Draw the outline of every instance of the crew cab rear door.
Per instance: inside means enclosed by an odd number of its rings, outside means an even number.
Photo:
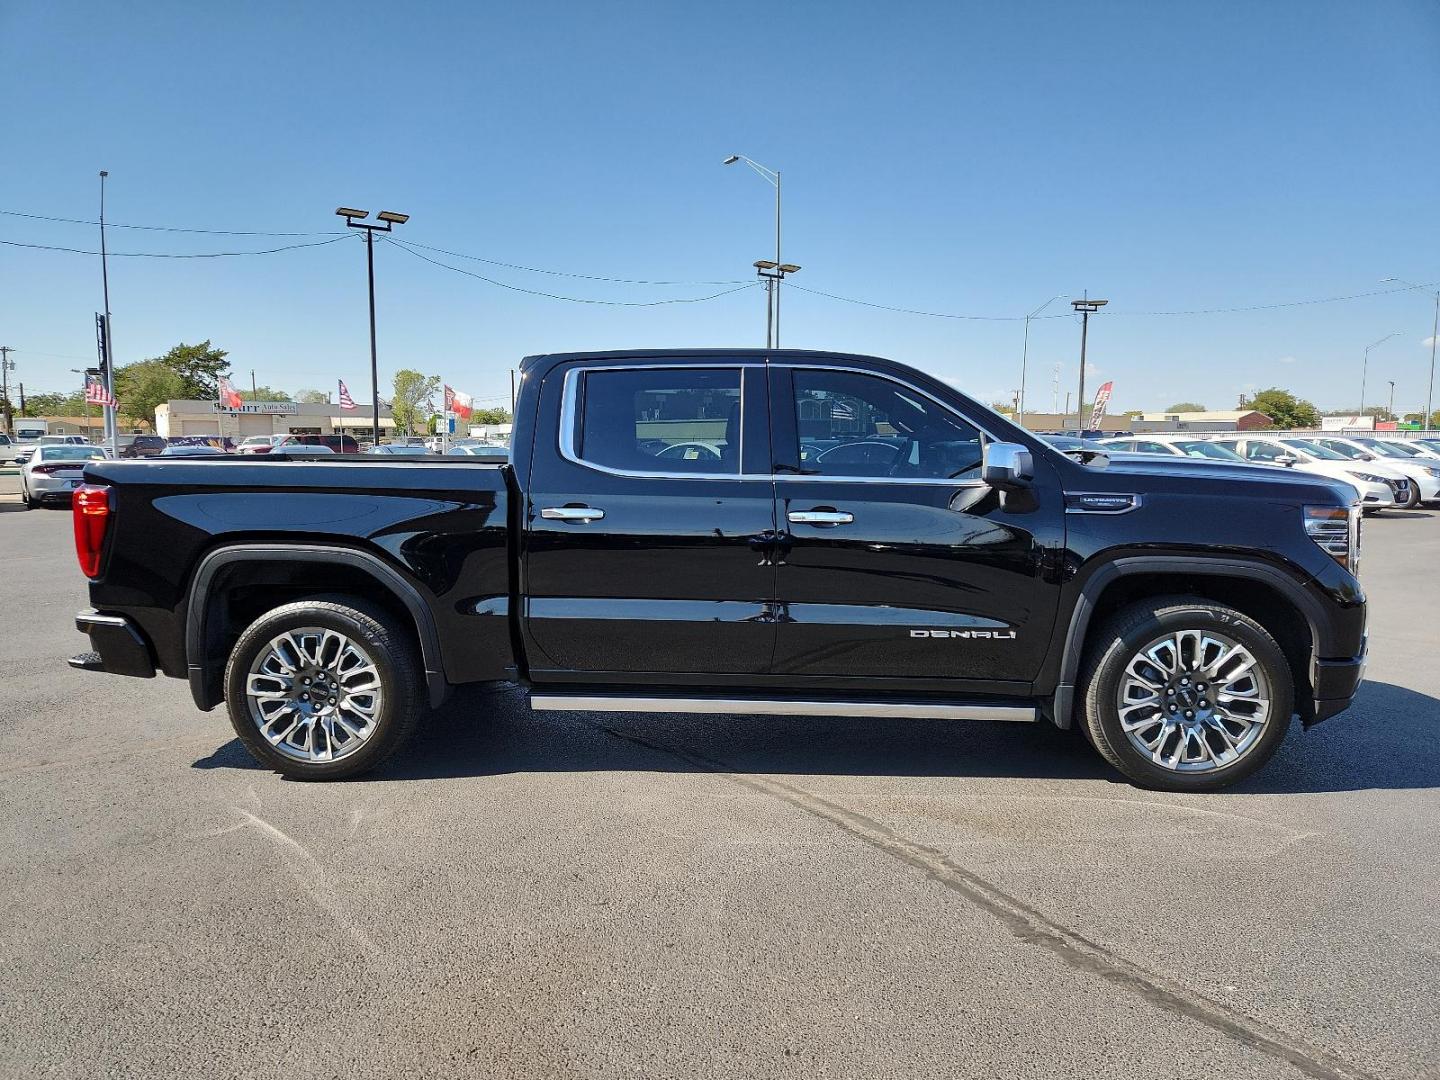
[[[1039,459],[1033,498],[1002,506],[999,494],[979,479],[984,441],[983,419],[966,417],[933,394],[886,370],[838,361],[833,365],[775,361],[770,364],[777,506],[783,556],[777,572],[779,626],[773,674],[832,680],[895,680],[913,689],[935,679],[934,690],[968,681],[968,690],[1023,693],[1043,662],[1055,615],[1058,588],[1044,579],[1047,564],[1063,543],[1063,497],[1057,476]]]
[[[775,641],[773,544],[775,529],[764,362],[709,354],[692,359],[576,362],[551,369],[541,388],[538,416],[560,418],[538,423],[527,493],[522,554],[523,630],[534,681],[606,681],[648,672],[673,676],[673,682],[704,682],[708,676],[762,673],[769,669]]]

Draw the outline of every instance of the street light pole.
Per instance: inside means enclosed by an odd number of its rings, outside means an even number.
[[[1395,380],[1388,380],[1388,384],[1390,388],[1389,403],[1387,412],[1390,417],[1395,417],[1394,408],[1394,396]]]
[[[104,308],[104,354],[102,358],[102,381],[108,397],[114,400],[114,355],[111,316],[108,292],[108,268],[105,220],[105,182],[108,175],[108,170],[100,170],[100,207],[99,220],[102,267],[102,284]],[[118,420],[115,406],[102,405],[102,414],[104,422],[104,438],[110,449],[112,456],[118,456]]]
[[[773,267],[782,268],[786,265],[782,261],[781,249],[782,227],[782,186],[781,173],[762,165],[743,155],[732,154],[721,163],[728,166],[742,161],[773,186],[775,193],[775,253]],[[767,348],[780,348],[780,283],[783,279],[784,273],[777,275],[761,275],[768,277],[767,286]]]
[[[1440,289],[1434,293],[1435,301],[1435,313],[1432,325],[1432,334],[1430,339],[1431,357],[1425,409],[1422,419],[1422,430],[1427,431],[1431,430],[1431,419],[1434,407],[1433,402],[1437,341],[1440,341]],[[1425,287],[1402,279],[1391,277],[1384,280],[1380,283],[1401,283],[1419,291]]]
[[[366,244],[372,389],[372,443],[378,446],[380,442],[380,400],[378,390],[378,359],[376,325],[375,285],[373,253],[374,236],[376,232],[391,233],[394,225],[403,224],[409,220],[409,215],[388,211],[382,211],[376,215],[376,220],[384,224],[368,224],[363,222],[370,212],[341,206],[335,211],[336,215],[344,217],[348,227],[362,230]]]
[[[1398,335],[1393,332],[1365,347],[1362,365],[1362,384],[1360,402],[1360,415],[1362,419],[1365,414],[1365,398],[1368,375],[1368,354],[1372,349]]]
[[[1084,413],[1085,399],[1085,374],[1089,316],[1108,303],[1107,299],[1089,300],[1087,289],[1084,298],[1071,301],[1073,310],[1082,315],[1082,333],[1079,382],[1077,401],[1077,429],[1082,433],[1087,430]]]
[[[1038,316],[1043,310],[1056,300],[1064,298],[1063,293],[1049,299],[1024,318],[1024,338],[1022,348],[1022,372],[1017,405],[1017,423],[1023,427],[1024,419],[1026,385],[1028,362],[1028,331],[1031,320]]]

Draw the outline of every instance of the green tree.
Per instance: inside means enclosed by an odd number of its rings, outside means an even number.
[[[267,386],[260,386],[252,390],[239,390],[239,395],[243,400],[253,402],[278,402],[291,400],[289,396],[285,393]]]
[[[1311,402],[1298,398],[1290,392],[1277,386],[1256,392],[1248,399],[1241,399],[1239,408],[1257,410],[1268,416],[1278,428],[1306,428],[1318,426],[1320,418],[1319,410]]]
[[[294,400],[300,403],[317,404],[326,404],[330,403],[330,394],[316,389],[303,389],[296,392]]]
[[[125,365],[115,370],[115,393],[121,412],[135,420],[155,421],[155,410],[158,405],[173,399],[183,399],[198,396],[191,393],[182,375],[162,360],[152,359]]]
[[[513,420],[511,414],[505,407],[495,407],[493,408],[483,408],[475,409],[469,418],[469,423],[484,425],[497,425],[509,423]]]
[[[1193,402],[1181,402],[1176,404],[1171,405],[1166,411],[1171,413],[1188,412],[1204,412],[1208,411],[1205,405]]]
[[[1144,410],[1133,409],[1131,410],[1127,410],[1120,414],[1122,418],[1128,419],[1132,419],[1140,417],[1144,415]]]
[[[416,429],[435,408],[434,397],[441,384],[439,376],[428,376],[410,369],[402,369],[396,372],[393,382],[393,399],[391,408],[396,430],[407,435],[415,434]]]
[[[195,345],[179,344],[162,356],[152,359],[177,375],[183,392],[171,396],[179,398],[202,400],[216,399],[218,394],[218,378],[228,370],[227,351],[213,347],[209,339]],[[117,376],[122,369],[116,368]]]

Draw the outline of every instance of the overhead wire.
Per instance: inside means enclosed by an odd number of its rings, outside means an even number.
[[[653,307],[677,304],[702,303],[757,287],[759,281],[748,282],[737,287],[704,296],[667,298],[647,301],[622,301],[575,297],[522,287],[505,282],[433,259],[419,251],[412,249],[407,243],[388,236],[381,236],[383,240],[430,264],[476,279],[497,287],[519,293],[574,303],[604,306],[627,307]]]
[[[281,246],[264,250],[187,253],[106,251],[107,257],[131,258],[182,259],[200,259],[223,258],[263,255],[329,245],[349,238],[351,234],[340,234],[329,239]],[[54,245],[48,245],[7,240],[0,240],[0,244],[12,247],[96,256],[103,254],[98,250],[83,249]]]
[[[306,232],[280,231],[211,229],[105,222],[105,228],[112,228],[163,232],[239,236],[294,237],[344,235],[343,230],[310,231]],[[0,215],[50,222],[99,226],[99,221],[0,209]]]

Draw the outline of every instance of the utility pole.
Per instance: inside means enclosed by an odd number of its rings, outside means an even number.
[[[1432,334],[1430,338],[1431,356],[1425,410],[1422,420],[1422,429],[1427,432],[1432,429],[1431,419],[1434,409],[1433,400],[1437,346],[1440,341],[1440,289],[1433,293],[1435,300],[1435,312],[1432,324]],[[1399,283],[1414,289],[1424,289],[1425,287],[1403,279],[1391,277],[1383,279],[1381,283]]]
[[[252,400],[256,400],[258,397],[258,391],[256,383],[256,377],[255,370],[251,368],[252,384]]]
[[[0,396],[3,396],[4,420],[4,434],[13,435],[13,412],[8,390],[8,372],[13,369],[13,362],[9,361],[9,353],[14,350],[7,346],[0,346]]]
[[[1062,365],[1058,363],[1053,367],[1052,392],[1052,414],[1059,414],[1059,390]]]
[[[1390,417],[1395,417],[1394,406],[1394,396],[1395,380],[1387,380],[1388,384],[1390,388],[1389,403],[1387,412]]]
[[[1109,302],[1105,299],[1089,300],[1087,289],[1084,298],[1072,301],[1072,308],[1082,316],[1082,334],[1080,360],[1080,368],[1077,404],[1078,429],[1083,433],[1088,428],[1084,414],[1085,398],[1086,355],[1088,334],[1088,317]]]
[[[510,398],[512,425],[514,421],[516,406],[516,384],[515,371],[512,367],[510,370]]]

